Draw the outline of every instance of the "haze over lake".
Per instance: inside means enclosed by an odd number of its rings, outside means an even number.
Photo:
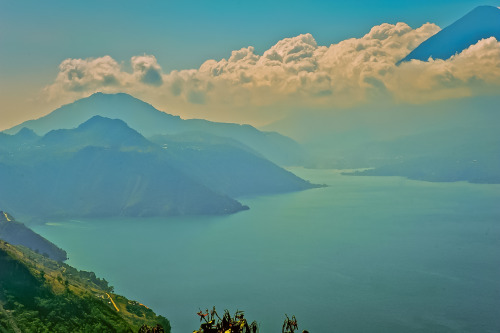
[[[190,332],[199,326],[196,311],[216,305],[220,314],[225,308],[245,310],[248,320],[258,320],[261,332],[279,332],[285,313],[297,315],[300,330],[307,329],[311,332],[496,332],[500,329],[500,264],[500,185],[469,184],[464,182],[448,183],[431,183],[395,177],[366,177],[344,176],[337,170],[291,169],[299,176],[314,183],[327,183],[329,187],[284,194],[239,199],[251,209],[223,217],[193,217],[56,221],[34,228],[37,232],[67,250],[70,264],[82,269],[94,271],[114,285],[117,292],[138,300],[171,320],[173,332]]]

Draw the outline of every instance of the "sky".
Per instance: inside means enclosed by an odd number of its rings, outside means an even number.
[[[439,30],[426,25],[427,31],[414,32],[429,21],[442,29],[479,5],[500,6],[500,1],[485,0],[361,1],[155,1],[20,1],[0,0],[0,131],[26,120],[40,117],[57,107],[98,90],[110,92],[125,91],[149,102],[165,111],[187,117],[202,117],[215,120],[245,122],[260,124],[276,120],[298,101],[286,96],[299,96],[304,102],[303,108],[314,108],[323,104],[345,106],[341,94],[347,100],[369,101],[368,94],[383,96],[384,92],[367,91],[364,87],[318,87],[322,80],[336,78],[332,73],[339,73],[338,68],[326,68],[325,62],[333,58],[323,55],[327,48],[350,38],[361,40],[371,29],[384,23],[406,22],[413,30],[400,26],[390,28],[398,35],[400,30],[415,41],[395,40],[406,51],[413,48],[416,40],[421,41]],[[269,50],[291,52],[291,46],[301,48],[301,57],[294,67],[270,74],[254,64]],[[62,73],[67,76],[70,67],[76,69],[94,75],[92,80],[78,85],[74,82],[62,82]],[[245,58],[232,68],[220,61],[230,58],[233,51],[243,50],[247,53],[235,56]],[[301,76],[307,87],[299,88],[293,76],[283,73],[293,71],[296,77],[303,70],[318,76]],[[390,79],[381,81],[388,87],[402,83],[395,73]],[[287,82],[288,86],[281,86],[275,92],[272,80]],[[225,75],[207,77],[207,72],[222,69]],[[391,90],[391,95],[407,100],[416,99]],[[95,76],[102,74],[103,68],[109,75],[97,83]],[[312,99],[322,94],[331,94],[332,98]],[[304,61],[309,61],[319,68],[311,70]],[[455,93],[448,91],[432,99]],[[400,57],[399,53],[393,53],[389,59]],[[415,69],[408,68],[407,72],[414,75]],[[261,73],[252,78],[247,75],[254,73]],[[271,80],[264,85],[255,82]],[[291,39],[301,35],[305,36],[298,40]],[[205,62],[214,58],[214,64]],[[283,40],[281,47],[274,47]],[[272,109],[275,116],[268,116]],[[200,68],[204,63],[205,73]]]

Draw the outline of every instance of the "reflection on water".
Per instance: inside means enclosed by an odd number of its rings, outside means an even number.
[[[190,332],[199,326],[196,311],[216,305],[218,309],[245,310],[248,318],[259,320],[262,332],[280,332],[285,313],[297,315],[300,330],[307,328],[312,332],[405,332],[498,331],[500,327],[500,264],[500,186],[462,183],[433,183],[412,181],[396,177],[343,177],[339,171],[294,169],[298,175],[315,183],[327,183],[329,187],[282,195],[242,198],[242,202],[250,206],[250,210],[223,217],[193,217],[162,219],[118,219],[69,221],[37,227],[37,231],[66,250],[70,258],[69,263],[81,269],[92,270],[109,281],[117,292],[146,304],[171,320],[174,332]]]

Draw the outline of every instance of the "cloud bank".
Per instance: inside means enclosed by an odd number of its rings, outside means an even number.
[[[233,51],[228,59],[208,60],[197,69],[174,71],[164,74],[154,55],[132,56],[131,63],[132,72],[125,70],[125,66],[109,56],[85,59],[68,59],[61,62],[56,80],[43,91],[48,100],[66,103],[98,91],[113,93],[126,92],[143,99],[166,111],[189,117],[202,117],[219,120],[237,120],[236,112],[245,113],[251,120],[251,113],[257,110],[266,110],[260,117],[272,119],[277,114],[291,108],[324,109],[353,106],[380,101],[417,103],[496,92],[500,86],[500,43],[494,38],[485,39],[447,60],[409,61],[396,67],[396,63],[422,42],[440,30],[438,26],[428,23],[415,30],[404,23],[375,25],[364,37],[348,39],[329,46],[319,46],[311,34],[305,34],[281,40],[261,55],[256,54],[252,46]]]

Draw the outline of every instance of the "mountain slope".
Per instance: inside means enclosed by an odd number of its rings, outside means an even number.
[[[301,127],[315,128],[314,132],[304,136],[301,140],[312,155],[309,166],[313,168],[333,168],[337,169],[376,168],[397,164],[414,159],[427,160],[426,167],[441,175],[441,179],[446,179],[446,164],[454,167],[458,176],[460,167],[468,168],[467,163],[456,164],[456,160],[478,160],[473,164],[474,172],[463,171],[461,179],[467,181],[496,182],[500,177],[500,168],[495,168],[495,157],[499,155],[498,151],[492,151],[489,157],[486,152],[489,148],[499,147],[500,119],[499,105],[500,95],[479,96],[432,102],[421,105],[396,105],[389,108],[374,108],[369,111],[361,108],[310,119],[300,118],[291,120],[287,123],[279,124],[279,131],[286,127],[296,132]],[[418,167],[408,163],[408,172],[418,171]],[[444,160],[433,165],[432,161],[441,156]],[[397,173],[403,175],[405,171],[402,167]]]
[[[176,166],[172,164],[169,157],[161,148],[157,147],[121,121],[98,117],[94,117],[75,129],[50,132],[33,145],[30,149],[0,154],[0,182],[7,191],[0,191],[0,205],[26,220],[36,217],[44,220],[74,217],[149,216],[229,214],[248,208],[224,194],[218,193],[204,185]]]
[[[0,211],[0,239],[5,241],[14,245],[22,245],[29,248],[50,258],[57,261],[63,261],[67,259],[67,253],[40,235],[28,228],[23,224],[17,221],[8,213]]]
[[[157,136],[151,139],[155,143],[167,148],[172,157],[172,162],[180,168],[186,171],[208,187],[220,193],[224,193],[232,197],[247,195],[278,193],[309,189],[315,186],[276,165],[245,146],[236,141],[200,133],[192,133],[191,135],[163,136]]]
[[[36,142],[40,137],[36,135],[33,131],[27,128],[23,128],[15,134],[11,135],[3,133],[0,133],[0,151],[9,151],[13,149],[17,150],[22,149]]]
[[[95,116],[73,129],[62,129],[50,131],[37,143],[44,146],[49,146],[53,149],[68,149],[77,150],[86,146],[113,147],[122,147],[141,149],[147,149],[152,147],[151,143],[141,135],[131,128],[122,120],[105,118],[100,116]]]
[[[427,61],[431,56],[434,59],[447,59],[456,54],[475,44],[480,40],[485,38],[494,37],[500,41],[500,9],[493,6],[479,6],[460,19],[428,39],[422,43],[403,59],[401,62],[408,61],[415,59],[423,61]]]
[[[487,112],[475,111],[476,121],[472,120],[459,127],[430,131],[401,137],[391,140],[368,143],[356,150],[351,150],[351,156],[364,157],[365,167],[376,167],[356,174],[363,175],[399,176],[428,181],[467,181],[475,183],[485,183],[496,184],[500,183],[500,142],[498,116]],[[490,113],[499,113],[492,109]],[[483,118],[479,123],[477,118]]]
[[[7,207],[17,215],[29,217],[38,216],[45,219],[62,219],[70,217],[152,216],[229,214],[246,208],[238,202],[224,195],[216,193],[207,187],[197,182],[190,177],[152,153],[129,152],[99,147],[87,147],[77,152],[58,155],[48,155],[33,165],[25,166],[0,164],[0,182],[12,190],[0,193],[0,202],[2,206]]]
[[[262,132],[251,126],[227,123],[218,123],[200,119],[189,119],[185,120],[158,110],[149,104],[124,93],[114,94],[97,93],[64,106],[39,119],[27,121],[3,132],[9,134],[13,134],[23,128],[30,128],[39,135],[43,135],[54,129],[69,129],[74,128],[96,115],[114,119],[120,119],[146,137],[162,134],[172,135],[187,132],[200,132],[227,137],[237,140],[259,152],[268,159],[278,164],[285,165],[300,164],[303,160],[304,153],[300,145],[291,139],[274,132]]]
[[[0,332],[136,332],[143,324],[152,325],[159,324],[163,326],[166,332],[170,332],[170,325],[167,319],[161,316],[157,316],[153,311],[141,304],[112,293],[112,289],[105,280],[97,278],[93,272],[79,271],[68,265],[48,259],[26,248],[15,246],[0,240]]]
[[[473,132],[467,133],[465,129],[461,134],[470,140],[459,141],[450,140],[447,136],[448,132],[436,133],[426,137],[425,135],[403,139],[386,144],[385,149],[393,156],[392,160],[387,159],[379,166],[373,169],[355,173],[356,175],[381,176],[400,176],[418,180],[441,182],[466,181],[476,183],[500,184],[500,139],[496,131],[490,133],[489,139],[478,142],[473,136]],[[413,143],[407,141],[412,138]]]
[[[0,153],[0,184],[9,191],[0,191],[0,205],[27,221],[35,217],[43,220],[85,217],[200,215],[217,215],[234,213],[248,208],[231,197],[252,194],[266,194],[301,190],[316,187],[267,160],[250,148],[230,138],[213,136],[205,133],[158,136],[154,144],[129,127],[122,121],[96,116],[74,129],[51,131],[32,145],[23,149]]]

